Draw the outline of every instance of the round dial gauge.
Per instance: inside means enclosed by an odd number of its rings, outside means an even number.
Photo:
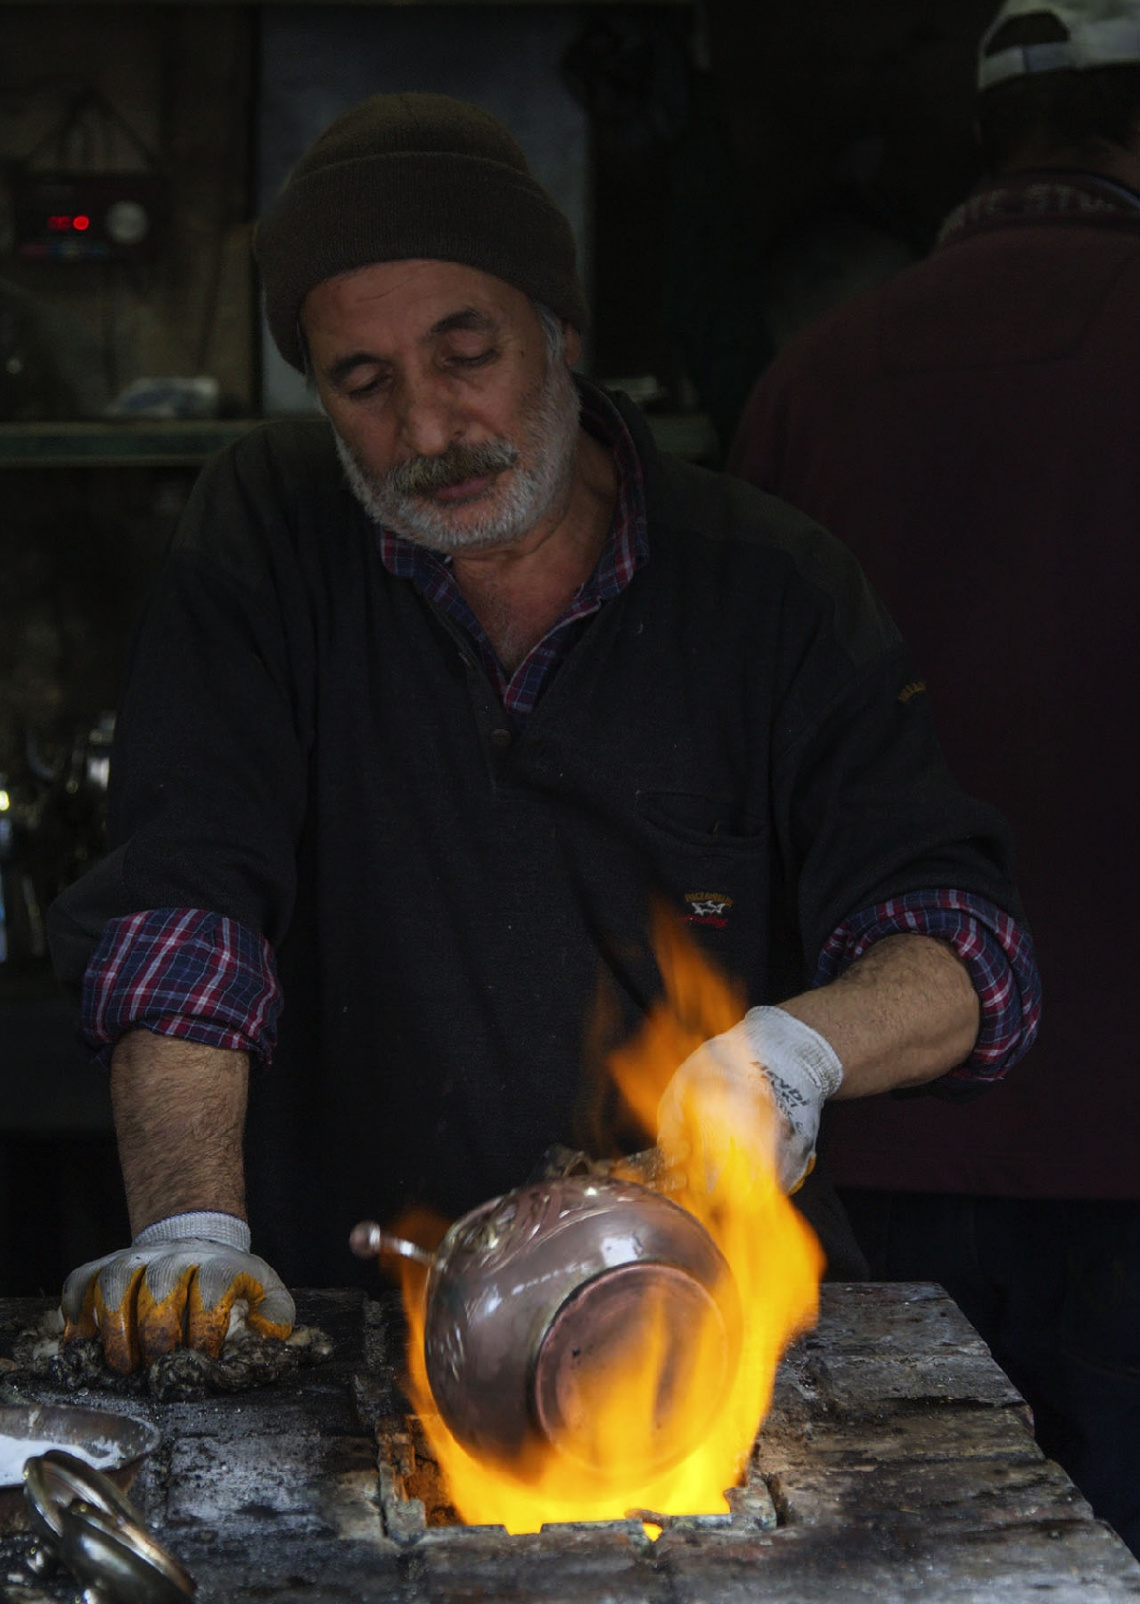
[[[136,201],[122,198],[111,205],[105,215],[104,224],[107,235],[116,245],[136,245],[145,238],[150,228],[150,219],[146,208]]]

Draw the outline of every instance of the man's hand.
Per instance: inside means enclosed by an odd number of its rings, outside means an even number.
[[[221,1351],[235,1311],[244,1314],[248,1327],[262,1335],[286,1338],[293,1329],[295,1310],[290,1294],[269,1264],[249,1253],[250,1235],[246,1222],[226,1213],[193,1212],[162,1219],[139,1233],[130,1247],[78,1268],[67,1278],[60,1303],[65,1319],[65,1341],[99,1335],[108,1364],[119,1372],[129,1372],[182,1345],[216,1355]]]
[[[183,1344],[216,1354],[223,1344],[234,1309],[244,1310],[253,1330],[285,1337],[293,1327],[293,1302],[270,1266],[249,1254],[250,1238],[245,1219],[242,1147],[248,1072],[245,1052],[214,1048],[136,1028],[116,1042],[111,1064],[111,1093],[132,1230],[136,1233],[131,1247],[76,1270],[67,1280],[62,1299],[67,1338],[100,1336],[108,1362],[116,1370],[129,1371]]]
[[[710,1192],[726,1162],[730,1144],[745,1152],[759,1169],[765,1154],[770,1154],[783,1191],[795,1191],[813,1165],[822,1104],[841,1084],[844,1070],[832,1047],[818,1032],[778,1007],[755,1007],[730,1030],[707,1041],[680,1066],[667,1087],[658,1108],[658,1146]]]
[[[836,981],[786,1000],[781,1007],[756,1007],[728,1031],[703,1044],[676,1072],[658,1107],[659,1143],[675,1166],[685,1168],[698,1181],[714,1179],[731,1146],[748,1154],[772,1151],[784,1189],[793,1191],[811,1167],[822,1105],[826,1099],[864,1096],[932,1081],[967,1060],[978,1033],[981,1006],[968,969],[949,944],[920,934],[901,933],[881,938]]]

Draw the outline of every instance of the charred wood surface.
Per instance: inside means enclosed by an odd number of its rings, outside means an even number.
[[[639,1520],[550,1526],[528,1537],[456,1524],[421,1431],[401,1392],[402,1328],[396,1304],[341,1290],[298,1295],[298,1317],[333,1338],[332,1359],[278,1383],[232,1396],[175,1404],[88,1390],[80,1399],[35,1383],[34,1399],[119,1410],[154,1420],[164,1441],[140,1472],[130,1495],[153,1530],[196,1576],[201,1604],[334,1604],[567,1601],[571,1604],[731,1604],[760,1596],[772,1604],[872,1599],[878,1604],[933,1598],[960,1604],[1051,1598],[1091,1604],[1140,1597],[1140,1566],[1033,1441],[1025,1405],[951,1301],[933,1286],[825,1285],[821,1323],[787,1356],[744,1483],[732,1493],[730,1514],[667,1520],[653,1542]],[[24,1566],[31,1540],[18,1535],[0,1541],[0,1596],[17,1604],[79,1604],[80,1592],[61,1578],[34,1579]],[[29,1386],[1,1364],[18,1333],[44,1306],[31,1300],[0,1300],[0,1397],[29,1402]]]

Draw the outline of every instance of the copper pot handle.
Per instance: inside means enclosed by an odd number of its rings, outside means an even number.
[[[377,1258],[388,1255],[398,1256],[412,1261],[426,1268],[431,1268],[434,1262],[434,1255],[411,1241],[384,1231],[376,1221],[362,1221],[353,1228],[350,1237],[350,1250],[359,1258]]]

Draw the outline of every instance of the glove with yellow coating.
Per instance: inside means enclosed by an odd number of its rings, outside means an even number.
[[[796,1190],[813,1166],[822,1106],[843,1081],[843,1066],[829,1043],[817,1031],[776,1006],[753,1007],[733,1028],[703,1043],[676,1071],[658,1106],[658,1144],[673,1161],[690,1170],[694,1163],[706,1189],[712,1192],[731,1145],[760,1163],[763,1152],[772,1154],[780,1187],[788,1194]]]
[[[191,1212],[167,1217],[143,1229],[129,1247],[82,1266],[68,1276],[60,1302],[65,1321],[64,1341],[99,1335],[109,1367],[125,1374],[183,1345],[215,1356],[220,1353],[234,1314],[242,1315],[257,1334],[285,1338],[292,1332],[295,1316],[294,1301],[278,1276],[265,1261],[250,1254],[250,1227],[235,1215],[212,1212]]]

